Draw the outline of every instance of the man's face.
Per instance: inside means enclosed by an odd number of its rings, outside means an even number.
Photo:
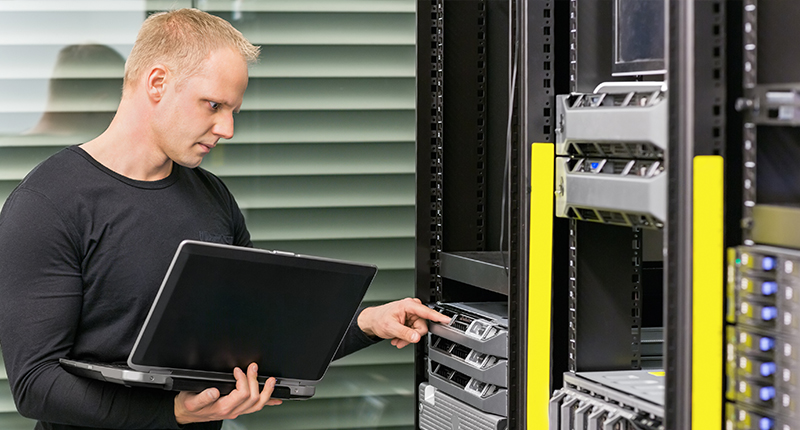
[[[194,168],[200,164],[203,158],[217,143],[220,138],[231,139],[234,133],[233,113],[239,111],[248,81],[247,63],[237,51],[225,48],[213,52],[203,63],[196,74],[186,78],[176,87],[177,82],[173,79],[167,80],[164,95],[156,107],[153,125],[158,149],[172,161],[186,167]]]

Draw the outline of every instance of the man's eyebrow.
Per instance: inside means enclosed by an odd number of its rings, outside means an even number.
[[[241,104],[240,104],[237,106],[232,103],[228,103],[230,102],[226,100],[224,101],[220,101],[220,103],[232,109],[233,113],[239,113],[241,109]]]

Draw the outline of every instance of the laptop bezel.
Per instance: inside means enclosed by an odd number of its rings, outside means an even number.
[[[149,345],[161,318],[165,313],[182,270],[192,253],[205,255],[219,253],[223,255],[228,252],[240,253],[245,252],[252,258],[269,258],[277,256],[299,258],[311,262],[342,264],[365,273],[363,285],[359,286],[361,299],[377,274],[377,267],[373,265],[344,260],[244,247],[191,240],[184,240],[179,244],[157,294],[127,360],[128,366],[133,370],[147,373],[164,374],[187,378],[232,379],[232,373],[225,373],[208,370],[200,370],[165,367],[141,364],[141,356]],[[323,370],[319,379],[298,379],[287,377],[278,377],[278,383],[285,385],[315,385],[324,377],[332,359],[343,340],[349,323],[339,337],[335,347],[320,365]],[[358,303],[348,314],[348,324],[358,311]]]

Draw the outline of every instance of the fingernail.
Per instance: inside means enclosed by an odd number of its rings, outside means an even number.
[[[257,372],[258,370],[258,365],[256,363],[252,363],[251,366],[251,368],[253,372]]]
[[[271,387],[274,387],[276,383],[276,379],[274,378],[270,378],[269,383]]]

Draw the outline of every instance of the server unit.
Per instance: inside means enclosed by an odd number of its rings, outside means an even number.
[[[800,414],[797,408],[799,386],[797,376],[800,371],[797,348],[800,323],[800,298],[797,294],[800,282],[800,251],[781,248],[755,245],[729,249],[729,277],[727,292],[728,309],[726,335],[727,421],[732,428],[760,428],[788,430],[796,427]]]
[[[459,416],[460,412],[467,410],[486,418],[495,417],[490,422],[500,425],[504,422],[508,407],[508,334],[507,302],[479,302],[475,303],[441,303],[432,307],[451,318],[451,323],[447,325],[436,323],[431,324],[428,340],[428,372],[429,382],[420,384],[420,390],[438,390],[449,396],[450,401],[437,406],[429,402],[426,410]],[[435,429],[419,422],[422,429]]]

